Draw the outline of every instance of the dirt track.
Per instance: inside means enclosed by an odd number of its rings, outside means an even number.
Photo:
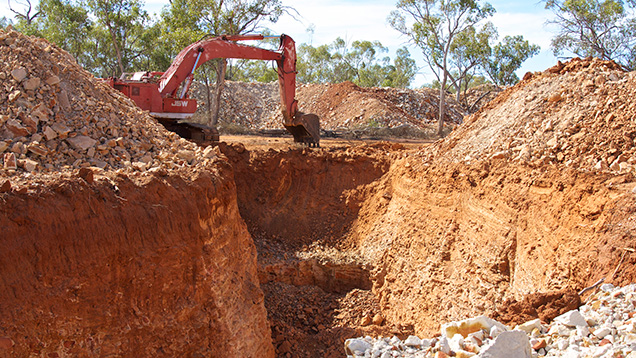
[[[528,77],[521,83],[503,93],[445,139],[434,143],[354,142],[325,139],[319,149],[299,147],[286,138],[226,137],[218,148],[197,148],[170,134],[116,93],[79,69],[67,55],[42,40],[1,32],[0,51],[12,68],[0,71],[7,84],[0,89],[0,148],[4,155],[0,178],[0,246],[6,250],[0,259],[0,357],[27,356],[63,357],[84,356],[343,357],[343,339],[363,335],[432,335],[444,322],[485,314],[507,323],[538,317],[548,320],[578,304],[576,292],[601,278],[619,285],[636,282],[634,230],[636,221],[633,117],[636,113],[630,94],[636,89],[636,77],[600,60],[576,60]],[[35,87],[36,79],[56,72],[56,79]],[[96,116],[84,116],[88,104],[100,110]],[[78,88],[77,96],[62,95],[73,86]]]

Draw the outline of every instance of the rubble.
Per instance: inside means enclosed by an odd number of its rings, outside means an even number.
[[[636,357],[636,308],[633,303],[636,298],[636,283],[621,288],[605,283],[600,290],[589,297],[587,303],[554,319],[550,324],[536,320],[530,321],[510,329],[497,322],[493,323],[489,330],[487,325],[471,333],[461,332],[451,332],[443,328],[441,337],[428,339],[411,336],[401,342],[397,337],[385,338],[361,337],[347,340],[344,347],[348,357],[438,357],[440,352],[457,357],[481,357],[485,358],[524,357]],[[465,325],[469,322],[484,321],[480,317],[460,322],[451,322],[443,327],[455,327]],[[496,335],[492,331],[504,326],[506,330]],[[447,346],[451,347],[450,353]]]
[[[590,58],[582,59],[576,58],[566,63],[562,63],[541,73],[526,76],[524,81],[502,92],[478,112],[466,118],[465,123],[449,136],[446,140],[427,150],[427,155],[445,160],[470,162],[489,159],[513,160],[528,163],[561,165],[591,172],[608,172],[623,173],[634,172],[636,163],[636,150],[633,144],[636,137],[636,123],[632,119],[636,113],[636,106],[631,100],[636,94],[636,72],[625,72],[614,62]]]
[[[5,65],[0,71],[0,77],[5,79],[0,87],[0,139],[0,153],[5,152],[0,176],[10,176],[26,172],[45,173],[91,167],[114,169],[146,170],[156,167],[172,168],[177,166],[198,164],[195,158],[202,150],[165,129],[146,113],[138,109],[128,98],[95,78],[77,64],[69,54],[43,39],[29,37],[12,30],[5,32],[0,30],[0,58]],[[192,152],[185,161],[179,154],[184,151]]]
[[[439,106],[438,91],[429,89],[363,88],[349,82],[334,84],[302,84],[297,87],[296,94],[300,111],[307,113],[315,113],[320,117],[322,130],[346,130],[385,127],[394,128],[405,126],[420,129],[437,123]],[[266,129],[283,129],[283,119],[280,110],[279,87],[278,82],[266,83],[247,83],[227,81],[222,96],[222,105],[220,111],[220,122],[236,124],[253,130]],[[461,124],[465,111],[450,95],[447,100],[447,122],[454,124]],[[199,84],[194,86],[193,95],[203,104],[208,100],[203,86]],[[200,110],[205,110],[206,106],[200,106]]]

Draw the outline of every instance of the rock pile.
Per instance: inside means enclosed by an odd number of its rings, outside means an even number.
[[[378,357],[382,358],[399,357],[488,357],[492,358],[517,357],[572,357],[636,357],[636,283],[618,289],[610,284],[600,286],[600,291],[589,297],[588,301],[577,310],[573,310],[557,317],[549,324],[536,319],[517,326],[512,330],[502,324],[483,316],[443,325],[440,337],[429,339],[421,339],[415,336],[410,336],[404,341],[397,338],[373,338],[369,337],[350,339],[345,342],[345,350],[348,357]]]
[[[165,129],[146,113],[138,109],[131,100],[91,75],[77,64],[71,55],[45,40],[26,36],[11,30],[5,32],[0,30],[0,59],[4,65],[0,71],[0,150],[2,162],[0,175],[13,175],[25,172],[49,172],[67,169],[88,167],[111,168],[133,168],[137,170],[193,164],[196,160],[197,147]],[[212,156],[209,149],[207,155]]]
[[[314,84],[298,85],[297,96],[300,110],[306,113],[316,113],[321,119],[321,128],[329,130],[345,130],[381,127],[396,128],[404,125],[419,129],[437,122],[439,103],[437,91],[428,89],[362,88],[350,82],[344,82],[337,84]],[[279,87],[277,82],[267,83],[245,83],[228,81],[222,95],[222,105],[220,111],[220,121],[239,125],[251,129],[283,129],[283,120],[280,111]],[[447,114],[448,122],[458,124],[463,120],[464,112],[460,105],[450,95],[447,99]],[[208,102],[203,86],[197,85],[192,94],[201,102]]]
[[[561,164],[586,171],[632,172],[636,164],[636,149],[633,142],[636,137],[636,103],[631,100],[636,94],[636,72],[626,73],[616,63],[589,58],[585,59],[574,59],[567,63],[558,65],[538,74],[528,74],[524,80],[515,86],[506,90],[477,113],[467,118],[464,125],[429,151],[454,161],[467,161],[492,158],[505,158],[538,164]]]

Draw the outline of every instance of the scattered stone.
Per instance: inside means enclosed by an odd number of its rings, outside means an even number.
[[[40,85],[40,79],[36,77],[35,77],[28,79],[23,85],[24,89],[28,91],[33,91],[37,89]]]
[[[585,319],[578,310],[572,310],[564,314],[555,318],[554,321],[570,327],[582,326],[586,326],[588,325]]]
[[[59,77],[55,75],[54,75],[50,77],[45,81],[48,85],[56,85],[60,83],[61,81]]]
[[[47,148],[41,145],[36,141],[27,146],[27,150],[39,156],[45,156],[49,153],[48,152]]]
[[[16,158],[14,153],[5,153],[4,156],[4,169],[17,169],[17,163]]]
[[[87,136],[79,135],[81,136],[71,137],[73,138],[68,138],[65,140],[75,148],[84,151],[94,146],[97,142],[97,141]]]
[[[372,321],[374,325],[376,325],[380,326],[384,322],[384,318],[382,314],[380,313],[376,313],[378,314],[375,314]]]
[[[89,168],[80,168],[79,173],[79,177],[86,181],[88,184],[92,184],[94,180],[94,175],[93,170],[92,170]]]
[[[485,346],[480,352],[479,357],[486,358],[506,358],[510,357],[527,358],[532,358],[532,355],[528,337],[526,333],[522,331],[506,331],[499,334],[497,338],[488,345]]]
[[[5,123],[6,127],[16,137],[23,137],[28,135],[29,133],[28,129],[25,127],[15,119],[10,119]]]
[[[366,351],[372,348],[372,345],[366,341],[362,339],[347,339],[345,342],[345,352],[349,355],[364,355]]]
[[[16,81],[21,82],[27,76],[27,72],[25,68],[21,67],[20,67],[11,71],[11,75]]]
[[[5,193],[10,191],[11,189],[11,183],[7,178],[0,187],[0,193]]]
[[[500,323],[483,316],[443,325],[443,336],[430,342],[415,336],[410,336],[403,342],[396,337],[375,339],[368,337],[355,339],[365,343],[356,353],[348,353],[348,357],[383,357],[387,353],[386,357],[421,358],[430,358],[442,356],[494,358],[520,357],[524,358],[539,357],[633,357],[636,350],[636,283],[621,288],[608,284],[600,287],[600,291],[588,298],[588,302],[576,310],[570,311],[556,318],[546,327],[535,319],[517,326],[515,330],[510,331]],[[470,330],[477,326],[483,327],[465,337],[455,332]],[[490,331],[503,330],[495,336],[484,335],[490,325]],[[455,334],[450,340],[444,335]]]
[[[29,159],[25,159],[22,166],[27,172],[32,172],[36,170],[39,164],[39,163],[33,160]]]

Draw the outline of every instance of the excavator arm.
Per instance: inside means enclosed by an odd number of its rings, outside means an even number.
[[[280,35],[280,45],[278,51],[273,51],[245,45],[235,42],[246,40],[261,40],[266,38],[262,35],[239,35],[235,36],[221,36],[200,41],[188,46],[179,53],[168,70],[160,77],[158,85],[161,98],[180,99],[186,98],[195,70],[204,63],[215,58],[233,58],[277,61],[281,103],[281,109],[284,119],[284,126],[293,136],[295,141],[317,146],[319,145],[319,118],[314,114],[305,114],[298,111],[298,104],[295,98],[296,80],[296,57],[295,44],[292,38],[286,35]]]

